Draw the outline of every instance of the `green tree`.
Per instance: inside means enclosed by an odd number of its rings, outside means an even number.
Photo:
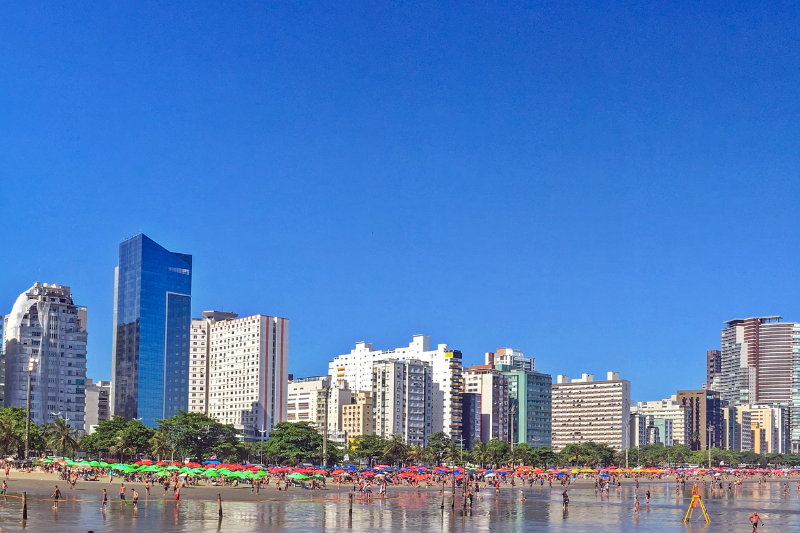
[[[515,445],[513,451],[511,455],[512,461],[516,463],[525,465],[529,465],[533,462],[534,452],[533,448],[529,445],[524,442]]]
[[[450,437],[446,433],[439,431],[429,437],[426,449],[429,455],[436,464],[437,466],[440,465],[444,458],[445,453],[451,441]]]
[[[558,462],[558,456],[553,450],[551,446],[541,446],[533,449],[532,464],[545,468],[549,466],[556,465]]]
[[[483,442],[476,437],[473,442],[471,453],[471,458],[472,462],[478,464],[482,468],[491,461],[487,443]]]
[[[351,438],[349,449],[350,455],[360,460],[366,460],[370,465],[377,458],[383,457],[387,441],[381,435],[362,435]]]
[[[169,440],[169,436],[165,431],[156,430],[148,441],[149,449],[151,455],[156,457],[158,461],[159,461],[171,455],[174,451],[173,447]]]
[[[17,430],[17,421],[12,413],[4,409],[0,413],[0,450],[4,456],[9,454],[11,450],[16,451],[22,442]]]
[[[74,437],[76,433],[63,418],[56,418],[53,423],[49,425],[46,431],[46,437],[48,446],[58,451],[63,455],[71,457],[78,448],[78,443]]]
[[[265,446],[265,451],[270,458],[274,458],[277,462],[293,464],[300,462],[306,462],[318,456],[318,450],[322,443],[322,436],[316,430],[313,423],[303,421],[298,423],[284,422],[278,423],[274,428]]]
[[[510,454],[510,444],[504,440],[491,439],[488,443],[487,448],[491,464],[495,467],[495,468],[508,461]]]
[[[179,411],[175,416],[162,420],[156,420],[159,424],[158,431],[166,433],[168,442],[181,457],[198,460],[202,459],[203,454],[209,454],[213,447],[225,444],[235,445],[238,441],[236,429],[231,425],[222,424],[202,413],[196,412],[188,413],[184,411]]]

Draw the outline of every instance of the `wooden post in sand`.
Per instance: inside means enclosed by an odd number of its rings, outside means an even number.
[[[27,520],[27,492],[23,492],[22,503],[22,516],[23,520]]]
[[[217,498],[218,504],[218,515],[220,519],[223,517],[222,503],[220,494],[218,494],[218,500]]]
[[[353,493],[349,493],[349,516],[352,516],[352,510],[354,494]]]

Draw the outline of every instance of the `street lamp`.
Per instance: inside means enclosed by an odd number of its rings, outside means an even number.
[[[260,430],[256,430],[261,434],[260,447],[260,462],[263,467],[263,442],[264,434],[268,432],[267,431],[266,429],[258,429]]]
[[[30,432],[31,404],[32,377],[32,373],[37,362],[34,358],[29,358],[27,372],[28,372],[27,395],[26,424],[25,452],[24,457],[27,460],[29,456]]]

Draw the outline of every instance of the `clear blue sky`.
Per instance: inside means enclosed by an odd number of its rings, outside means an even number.
[[[656,399],[703,383],[705,350],[717,348],[723,320],[769,313],[800,321],[800,247],[798,166],[800,162],[800,9],[796,3],[601,2],[451,3],[396,2],[240,2],[6,3],[0,9],[0,313],[9,312],[16,296],[37,280],[70,285],[78,303],[89,307],[89,376],[110,378],[113,274],[120,241],[140,230],[169,249],[194,255],[193,308],[279,315],[291,318],[290,369],[297,375],[325,373],[328,361],[363,339],[383,349],[404,345],[418,332],[463,351],[467,363],[479,363],[484,351],[513,346],[537,358],[537,368],[554,375],[615,370],[633,382],[634,400]]]

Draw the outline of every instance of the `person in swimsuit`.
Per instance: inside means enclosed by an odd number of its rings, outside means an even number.
[[[134,509],[138,507],[138,494],[136,490],[135,489],[132,489],[132,495]]]
[[[108,500],[107,491],[106,489],[103,489],[103,492],[101,509],[103,512],[106,508]]]
[[[564,511],[568,510],[569,502],[569,498],[566,490],[562,493],[563,507]]]
[[[52,495],[53,500],[54,498],[54,503],[53,507],[56,511],[58,508],[58,503],[61,496],[61,494],[60,490],[56,484],[54,492]]]
[[[649,505],[650,499],[650,492],[648,489],[646,492],[646,504]]]
[[[749,518],[749,519],[752,524],[753,528],[752,532],[756,532],[757,530],[758,523],[760,520],[763,525],[763,519],[762,521],[756,510]]]
[[[2,483],[2,488],[0,491],[0,495],[1,493],[4,497],[4,501],[7,501],[7,482],[4,480]]]
[[[121,502],[126,503],[126,489],[123,482],[123,484],[121,484],[120,491],[119,495]]]
[[[638,494],[635,498],[634,510],[634,514],[639,514],[639,512],[640,504]]]
[[[146,481],[145,486],[146,492],[146,496],[148,496],[149,498],[150,492],[150,482],[148,481]]]

